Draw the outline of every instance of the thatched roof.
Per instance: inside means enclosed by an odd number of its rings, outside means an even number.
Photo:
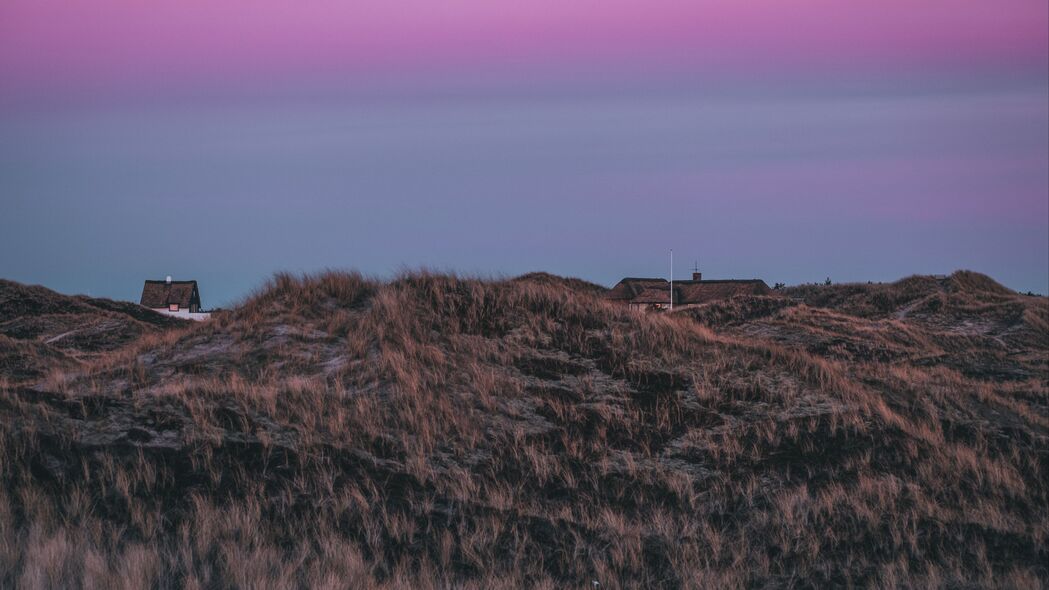
[[[639,304],[665,304],[669,303],[669,285],[662,288],[654,287],[646,289],[630,301],[630,303]],[[675,296],[675,303],[678,301]]]
[[[157,309],[166,308],[171,304],[177,303],[181,308],[189,308],[192,304],[201,305],[196,280],[183,281],[146,280],[143,289],[140,304],[145,307]]]
[[[675,282],[675,303],[686,304],[699,304],[733,297],[739,295],[763,295],[771,293],[771,290],[764,281],[757,279],[747,280],[712,280]]]
[[[604,295],[607,299],[621,301],[632,301],[643,292],[648,289],[661,287],[667,288],[669,284],[665,279],[657,278],[641,278],[627,277],[618,282],[615,286]]]
[[[674,304],[699,304],[740,295],[763,295],[773,292],[766,283],[758,278],[744,280],[719,280],[677,281],[673,282],[674,296]],[[604,295],[609,300],[639,304],[668,303],[670,283],[662,278],[637,278],[629,277],[623,279]]]

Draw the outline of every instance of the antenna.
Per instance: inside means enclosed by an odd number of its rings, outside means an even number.
[[[691,280],[694,282],[698,282],[702,281],[702,274],[699,269],[700,269],[699,264],[697,259],[694,264],[692,271],[692,275]]]

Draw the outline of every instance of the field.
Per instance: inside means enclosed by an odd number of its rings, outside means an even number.
[[[1049,573],[1049,298],[1016,294],[983,275],[962,271],[945,278],[911,277],[895,283],[789,287],[770,297],[744,297],[668,314],[642,314],[602,301],[599,285],[542,274],[492,281],[413,271],[385,283],[342,271],[303,277],[279,274],[240,305],[201,324],[168,320],[130,304],[65,295],[0,280],[0,587],[316,588],[539,587],[1046,587]]]

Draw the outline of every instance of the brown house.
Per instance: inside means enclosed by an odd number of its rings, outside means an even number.
[[[766,295],[773,292],[764,281],[757,279],[703,280],[700,272],[694,272],[691,280],[673,281],[673,308],[686,308],[740,295]],[[623,279],[605,294],[606,299],[620,303],[626,304],[635,309],[669,309],[671,301],[671,285],[667,280],[659,278],[637,278],[629,277]]]
[[[145,280],[140,302],[143,306],[168,315],[188,316],[192,314],[201,314],[201,301],[196,280],[182,281],[173,281],[170,276],[164,280]]]

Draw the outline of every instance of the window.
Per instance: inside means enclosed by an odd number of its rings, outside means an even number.
[[[177,303],[170,303],[168,309],[170,310],[168,311],[177,312],[179,311],[179,304]]]

